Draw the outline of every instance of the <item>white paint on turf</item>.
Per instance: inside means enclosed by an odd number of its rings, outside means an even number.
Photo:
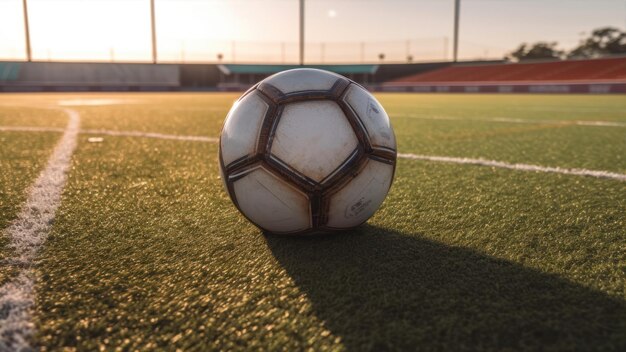
[[[572,125],[584,126],[603,127],[626,127],[626,123],[609,121],[585,120],[549,120],[527,119],[500,117],[486,118],[463,118],[447,116],[434,116],[411,114],[389,114],[395,117],[429,120],[456,121],[477,122],[497,122],[506,123],[529,124],[549,124]]]
[[[156,133],[135,131],[119,131],[109,130],[90,129],[86,130],[81,130],[80,133],[92,134],[96,134],[116,136],[123,136],[136,137],[151,138],[173,140],[191,141],[206,142],[216,143],[219,139],[218,138],[201,136],[194,136],[176,135]]]
[[[589,176],[599,178],[608,178],[622,181],[626,181],[626,174],[615,173],[607,171],[572,168],[548,167],[526,164],[514,164],[498,161],[479,158],[465,158],[455,157],[435,156],[399,153],[397,157],[406,159],[430,161],[462,164],[466,164],[493,167],[522,171],[554,173],[569,175],[584,176]]]
[[[51,156],[46,166],[29,190],[27,199],[16,219],[6,230],[6,234],[10,241],[11,257],[7,259],[5,264],[18,266],[19,271],[18,275],[0,288],[0,351],[11,350],[30,350],[28,339],[32,335],[34,328],[31,318],[31,312],[34,302],[34,291],[35,274],[32,264],[39,249],[46,239],[50,230],[57,210],[61,201],[61,197],[67,178],[67,173],[70,167],[72,156],[77,144],[77,136],[79,132],[80,118],[79,114],[73,110],[63,110],[68,114],[69,122]]]
[[[135,102],[131,100],[117,99],[109,99],[95,98],[93,99],[74,99],[62,100],[58,101],[58,106],[99,106],[116,105],[129,104]]]
[[[0,126],[0,131],[5,132],[63,132],[66,130],[63,128],[42,127],[26,126]]]
[[[85,129],[78,132],[85,134],[95,134],[117,136],[125,136],[134,137],[151,138],[173,140],[194,141],[216,143],[219,139],[214,137],[177,135],[148,132],[134,131],[121,131],[98,129]],[[0,132],[63,132],[66,130],[62,128],[37,127],[24,126],[0,126]]]
[[[626,181],[626,174],[622,174],[603,170],[595,170],[572,168],[549,167],[526,164],[513,164],[505,162],[492,160],[482,159],[455,157],[408,154],[399,153],[398,158],[443,162],[484,166],[503,168],[521,171],[529,171],[555,173],[580,176],[587,176],[601,178],[607,178]],[[115,136],[124,136],[186,141],[217,143],[220,138],[213,137],[197,136],[175,135],[156,133],[132,131],[92,130],[80,130],[80,133],[93,134],[99,134]],[[9,130],[31,131],[29,127],[0,127],[0,131]],[[32,131],[56,131],[57,129],[36,128]]]

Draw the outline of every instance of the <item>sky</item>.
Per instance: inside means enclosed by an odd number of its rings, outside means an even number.
[[[414,62],[448,60],[452,57],[453,20],[454,0],[305,0],[305,60],[309,63],[356,62],[380,62],[379,54],[384,54],[385,62],[403,62],[411,55]],[[299,0],[155,0],[158,61],[163,62],[217,62],[219,55],[224,62],[249,62],[296,63],[298,58],[299,18]],[[500,58],[523,42],[557,41],[562,49],[571,49],[594,28],[611,25],[626,30],[626,0],[461,0],[459,59]],[[28,0],[29,23],[33,60],[124,61],[149,61],[151,57],[150,0]],[[24,21],[22,0],[0,0],[0,60],[22,60],[26,58]]]

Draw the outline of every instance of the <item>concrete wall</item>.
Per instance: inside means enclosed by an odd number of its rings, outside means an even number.
[[[162,65],[123,63],[71,63],[33,62],[2,62],[0,67],[4,73],[8,72],[12,74],[0,74],[0,88],[5,91],[34,90],[130,90],[171,89],[180,87],[180,74],[178,65]]]

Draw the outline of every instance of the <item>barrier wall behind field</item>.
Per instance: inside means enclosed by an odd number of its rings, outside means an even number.
[[[153,91],[194,90],[244,90],[253,84],[247,81],[225,85],[219,83],[226,79],[214,64],[166,64],[120,63],[77,63],[29,62],[0,62],[0,92],[25,91]],[[626,93],[626,80],[605,81],[601,80],[516,82],[409,82],[393,79],[411,74],[434,72],[448,67],[451,63],[431,63],[429,64],[410,64],[380,65],[372,80],[364,82],[372,91],[399,92],[453,93],[550,93],[573,94],[590,93],[595,94]]]
[[[387,84],[369,87],[371,90],[379,92],[404,92],[427,93],[516,93],[573,94],[622,94],[626,93],[626,83],[618,82],[582,82],[578,83],[556,82],[542,82],[509,84],[481,84],[479,81],[472,84],[457,84],[453,85],[445,84]]]
[[[96,90],[100,88],[127,88],[131,87],[142,88],[175,88],[180,86],[180,75],[178,65],[166,65],[115,63],[62,63],[40,62],[5,62],[0,64],[0,88],[7,90],[27,90],[39,88],[45,90],[49,88],[53,90],[75,89]]]

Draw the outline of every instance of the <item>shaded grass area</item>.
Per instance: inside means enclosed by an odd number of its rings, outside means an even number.
[[[108,138],[101,144],[81,143],[73,162],[73,167],[54,229],[40,258],[36,321],[39,328],[36,344],[51,350],[73,347],[83,350],[102,348],[139,349],[231,350],[236,349],[296,349],[306,345],[316,350],[337,345],[337,339],[312,312],[310,303],[268,250],[261,234],[241,217],[222,191],[216,164],[217,146],[210,144],[128,138]]]
[[[0,132],[0,262],[11,254],[7,247],[9,240],[4,230],[16,216],[26,199],[28,189],[45,165],[50,154],[60,135],[55,133]],[[15,269],[0,264],[0,284],[4,283]]]
[[[490,256],[512,261],[537,270],[553,274],[617,297],[625,297],[626,288],[620,267],[623,263],[623,239],[626,232],[626,182],[553,174],[534,173],[479,167],[400,160],[393,188],[384,206],[371,223],[380,227],[391,228],[402,233],[418,233],[440,243],[454,247],[462,246]]]
[[[325,321],[332,332],[340,336],[347,350],[359,351],[406,350],[618,350],[626,345],[624,336],[626,305],[623,301],[545,273],[459,247],[453,247],[429,240],[417,233],[396,232],[386,227],[364,226],[357,231],[346,235],[321,239],[291,239],[269,237],[268,242],[274,255],[312,302],[316,315]]]
[[[412,350],[417,346],[422,350],[622,350],[626,345],[626,311],[623,274],[623,239],[625,234],[626,186],[620,182],[526,173],[420,162],[401,161],[393,189],[382,210],[363,228],[346,236],[306,239],[268,237],[268,243],[274,254],[311,301],[317,314],[350,350]]]
[[[216,164],[216,145],[130,138],[107,138],[103,144],[80,143],[56,224],[41,257],[37,308],[38,344],[50,350],[72,347],[87,350],[99,348],[204,350],[208,349],[369,350],[402,349],[500,350],[508,348],[526,350],[620,350],[626,346],[626,308],[624,299],[623,258],[625,186],[623,182],[401,160],[394,188],[380,212],[365,226],[342,236],[298,239],[264,236],[240,216],[222,191]]]

